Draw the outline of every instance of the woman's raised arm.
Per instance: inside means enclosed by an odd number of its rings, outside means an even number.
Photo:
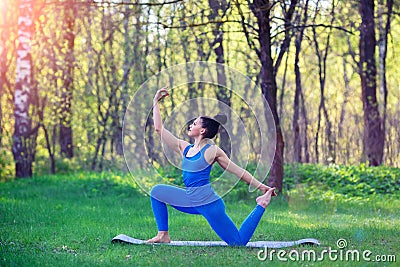
[[[172,149],[176,152],[182,154],[185,147],[190,144],[189,143],[174,136],[173,134],[163,127],[162,118],[161,119],[160,109],[158,103],[158,101],[165,97],[169,95],[169,93],[167,87],[164,87],[159,90],[156,93],[153,100],[153,118],[155,130],[160,136],[163,142],[165,143]]]

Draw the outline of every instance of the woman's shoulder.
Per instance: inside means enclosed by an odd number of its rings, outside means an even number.
[[[204,158],[209,164],[213,164],[215,162],[216,154],[216,149],[217,149],[216,145],[211,145],[207,144],[206,146],[207,146],[204,152]]]
[[[212,145],[211,148],[212,146],[212,150],[216,158],[219,157],[223,156],[227,156],[223,149],[222,149],[217,145]]]

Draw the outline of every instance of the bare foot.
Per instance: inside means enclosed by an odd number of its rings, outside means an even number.
[[[266,208],[270,202],[271,198],[271,196],[274,192],[275,188],[270,188],[266,193],[261,196],[257,197],[256,200],[257,204],[263,207],[264,208]]]
[[[154,237],[146,241],[146,243],[170,243],[171,241],[168,231],[159,231],[157,235],[157,236]]]

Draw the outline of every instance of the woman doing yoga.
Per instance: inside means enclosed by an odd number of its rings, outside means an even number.
[[[194,139],[194,145],[176,137],[163,127],[158,101],[169,95],[167,88],[161,88],[154,96],[153,116],[155,129],[160,136],[163,142],[176,152],[182,155],[182,163],[183,179],[186,189],[168,185],[157,185],[153,187],[150,193],[152,207],[159,233],[153,238],[146,241],[150,243],[167,243],[171,242],[168,230],[168,212],[166,203],[180,211],[191,214],[198,214],[203,215],[217,235],[229,245],[236,246],[243,246],[247,244],[252,236],[272,196],[276,195],[274,189],[257,181],[249,172],[241,168],[231,161],[223,150],[209,141],[217,134],[220,124],[215,119],[204,116],[199,117],[189,126],[188,135]],[[221,197],[216,194],[210,184],[210,175],[211,167],[216,161],[222,168],[232,173],[248,184],[262,191],[263,195],[256,198],[257,205],[242,224],[239,231],[226,212],[224,203]],[[220,122],[226,121],[226,117],[219,117]]]

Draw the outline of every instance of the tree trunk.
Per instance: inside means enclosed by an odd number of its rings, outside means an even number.
[[[301,76],[300,69],[298,63],[299,59],[299,55],[301,48],[301,41],[302,37],[298,36],[296,38],[296,44],[295,61],[294,65],[295,75],[296,86],[293,105],[294,112],[293,115],[293,123],[292,121],[293,128],[293,161],[298,163],[302,162],[301,151],[300,128],[299,122],[300,118],[299,113],[299,107],[301,88]]]
[[[225,88],[226,84],[226,74],[224,66],[225,62],[225,57],[223,43],[223,31],[221,30],[222,22],[218,22],[213,30],[214,39],[214,51],[216,55],[216,63],[223,65],[217,66],[217,74],[218,88],[216,92],[216,96],[219,102],[223,102],[219,105],[223,106],[225,105],[229,107],[231,106],[231,100],[230,96]],[[210,21],[212,21],[219,17],[219,12],[220,10],[223,14],[228,6],[225,0],[209,0],[209,5],[212,10],[209,15]],[[222,126],[220,134],[220,146],[222,150],[224,150],[229,157],[231,153],[231,147],[230,138],[228,133]],[[231,116],[230,111],[229,114],[225,114],[230,121]],[[220,109],[224,109],[223,107]]]
[[[313,37],[315,46],[316,54],[318,58],[319,81],[320,87],[321,96],[318,111],[318,118],[316,135],[315,140],[315,144],[316,162],[319,163],[319,137],[321,125],[321,111],[323,112],[326,122],[326,126],[325,130],[328,143],[328,155],[324,157],[330,161],[335,161],[335,155],[334,146],[332,138],[332,125],[330,121],[327,109],[325,103],[325,92],[326,70],[326,63],[330,45],[330,37],[332,32],[332,28],[329,29],[324,51],[319,50],[319,44],[316,29],[317,28],[313,27]],[[334,25],[333,24],[335,18],[334,14],[335,10],[335,3],[336,2],[332,1],[331,20],[330,25]],[[314,25],[316,24],[316,20],[318,13],[318,4],[317,7],[314,18]]]
[[[294,100],[293,129],[294,133],[293,142],[293,147],[294,151],[293,158],[294,162],[302,163],[302,146],[300,134],[300,115],[299,117],[300,109],[300,97],[302,92],[301,75],[299,64],[301,46],[303,38],[304,32],[305,27],[301,27],[299,32],[297,33],[295,41],[295,46],[296,50],[295,53],[295,61],[294,65],[296,86]],[[307,19],[308,1],[306,1],[304,9],[303,22],[303,26],[306,26]],[[300,17],[298,20],[300,21]]]
[[[132,55],[130,41],[131,38],[129,34],[129,21],[131,17],[132,10],[130,6],[126,4],[124,15],[124,24],[123,22],[124,30],[124,55],[123,72],[123,76],[121,84],[122,90],[121,94],[122,102],[122,116],[124,116],[127,109],[129,99],[128,90],[128,80],[131,66],[130,62],[132,61]],[[115,136],[116,154],[122,156],[123,154],[123,150],[122,127],[122,122],[117,127],[115,132]]]
[[[277,94],[276,75],[277,65],[274,65],[271,53],[271,40],[269,16],[270,16],[270,5],[269,1],[258,0],[254,0],[250,7],[252,11],[257,18],[258,30],[258,38],[260,46],[260,49],[258,54],[261,62],[261,69],[260,73],[262,93],[266,100],[272,112],[276,128],[276,150],[270,173],[269,185],[275,187],[278,191],[282,191],[283,176],[284,148],[284,143],[279,119],[277,111]],[[287,42],[284,41],[280,49],[287,49]],[[291,1],[291,6],[297,2],[298,1]],[[286,19],[291,20],[291,15]]]
[[[41,126],[43,130],[45,135],[46,145],[48,151],[50,162],[50,172],[51,174],[55,174],[56,172],[56,167],[54,154],[54,150],[52,150],[52,148],[48,131],[46,127],[42,122],[41,125]]]
[[[147,63],[147,59],[150,52],[150,43],[149,39],[150,31],[149,27],[150,23],[145,23],[145,26],[141,25],[141,23],[136,23],[135,26],[133,41],[136,44],[133,48],[133,58],[135,61],[133,67],[133,78],[137,84],[141,84],[148,79]],[[136,144],[134,156],[138,158],[134,159],[140,164],[140,168],[144,168],[146,166],[147,162],[140,160],[144,155],[148,155],[149,151],[153,149],[150,144],[146,150],[142,144]],[[135,127],[133,135],[136,140],[143,140],[143,127]],[[137,18],[150,16],[150,8],[145,15],[143,10],[140,8],[136,14]],[[144,125],[148,122],[146,120],[140,121],[140,118],[139,121],[129,122],[130,124],[133,123],[136,125]],[[145,35],[144,44],[142,39]],[[143,103],[145,103],[146,99],[143,99]],[[149,160],[153,160],[153,159],[149,157]],[[152,132],[147,134],[153,134]]]
[[[360,38],[359,42],[360,58],[359,67],[360,69],[363,107],[364,115],[364,149],[369,165],[374,166],[382,165],[384,142],[384,137],[382,129],[381,121],[376,94],[376,73],[375,50],[376,46],[374,14],[374,0],[359,0],[359,10],[362,20],[360,27]]]
[[[349,101],[349,95],[351,91],[349,78],[347,74],[347,61],[344,55],[343,58],[343,69],[344,77],[343,75],[344,85],[344,100],[341,106],[341,108],[338,126],[338,144],[340,144],[339,148],[339,152],[344,151],[346,151],[346,155],[339,155],[340,158],[342,158],[342,163],[347,164],[345,163],[350,162],[350,159],[348,155],[348,149],[347,149],[342,145],[347,145],[350,141],[349,139],[346,143],[343,138],[345,138],[345,136],[343,132],[344,127],[344,123],[346,115],[346,108],[347,104]]]
[[[310,161],[309,145],[308,136],[308,130],[307,132],[308,126],[308,119],[306,110],[305,105],[304,95],[302,91],[300,93],[300,99],[301,103],[300,104],[301,108],[301,112],[303,120],[303,138],[304,158],[304,163],[309,163]]]
[[[379,3],[378,21],[379,23],[379,39],[378,43],[379,51],[379,76],[380,94],[382,98],[382,134],[385,140],[387,109],[387,100],[388,94],[386,74],[386,63],[387,51],[388,35],[390,31],[391,19],[392,14],[393,10],[393,0],[387,0],[387,15],[385,23],[383,17],[384,9],[383,11],[384,1],[380,0]]]
[[[61,92],[61,99],[60,130],[59,139],[61,155],[67,158],[73,158],[73,135],[71,122],[72,118],[72,114],[71,107],[73,99],[73,79],[74,57],[74,46],[75,36],[74,32],[75,16],[75,8],[74,4],[75,0],[69,0],[65,3],[64,14],[64,36],[67,46],[65,56],[65,65],[63,71],[63,79],[64,83]]]
[[[285,63],[284,73],[283,74],[281,88],[281,92],[279,98],[279,105],[278,114],[279,118],[282,118],[283,110],[283,106],[285,93],[286,81],[287,73],[288,69],[289,53],[290,47],[289,45],[286,58]]]
[[[32,16],[32,0],[19,0],[20,15],[18,21],[18,44],[17,53],[16,76],[16,80],[14,96],[14,117],[15,119],[12,150],[16,166],[15,170],[17,178],[28,177],[32,177],[32,166],[33,158],[30,152],[31,139],[32,123],[31,118],[29,113],[30,107],[32,84],[32,68],[31,49],[30,44],[33,21]]]

